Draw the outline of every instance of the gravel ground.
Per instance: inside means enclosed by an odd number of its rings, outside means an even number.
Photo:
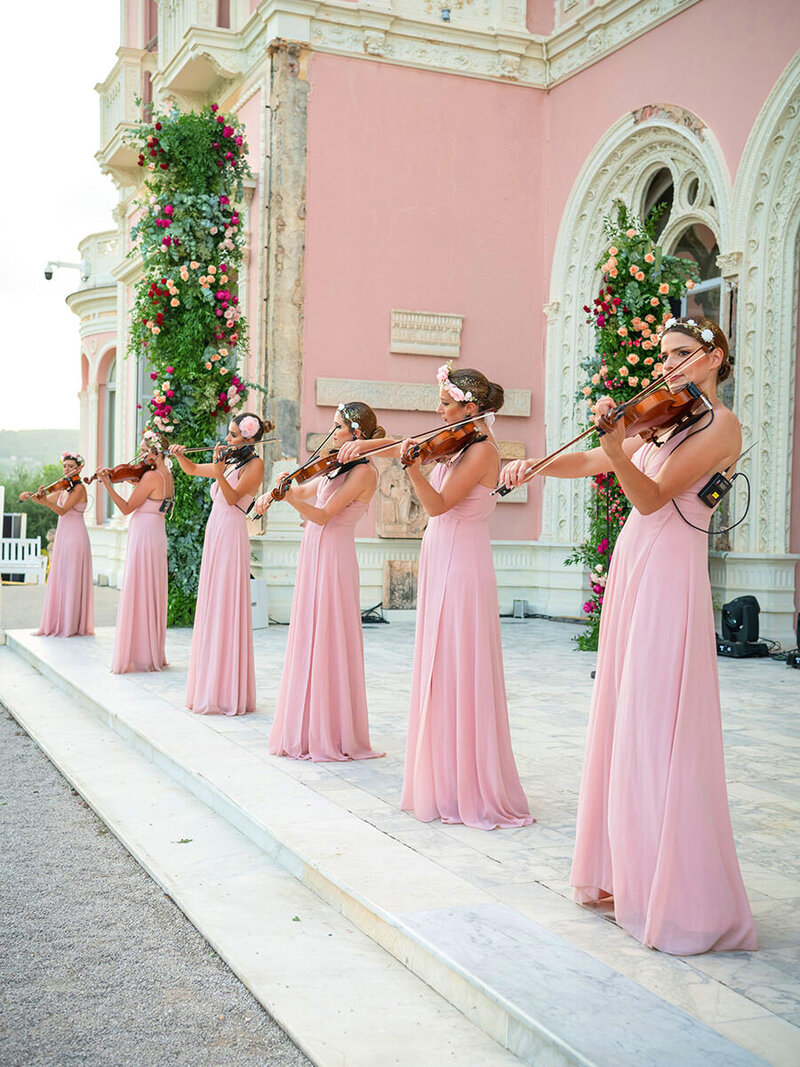
[[[4,583],[0,592],[0,629],[37,629],[40,622],[44,603],[45,585]],[[119,595],[119,590],[109,587],[94,586],[95,627],[115,625]]]
[[[247,1067],[309,1064],[307,1060],[174,905],[100,821],[5,710],[0,707],[0,1063],[5,1067],[73,1067],[178,1067]]]

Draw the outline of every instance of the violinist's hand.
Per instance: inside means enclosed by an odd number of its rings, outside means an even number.
[[[618,454],[625,439],[625,427],[624,420],[620,419],[610,426],[604,421],[617,406],[613,399],[604,395],[597,400],[594,411],[594,420],[595,426],[602,426],[604,432],[600,437],[600,445],[606,454],[612,456]]]
[[[343,465],[358,459],[364,454],[370,450],[363,440],[353,440],[344,443],[339,450],[337,454],[338,461]]]
[[[186,446],[178,444],[171,444],[168,449],[168,452],[173,455],[180,456],[186,452]]]
[[[254,509],[256,514],[260,516],[264,515],[272,499],[271,493],[264,493],[257,497],[254,503]]]
[[[218,442],[217,442],[214,448],[212,460],[212,467],[214,472],[214,476],[218,479],[224,477],[225,465],[224,461],[219,458],[225,446]]]
[[[107,468],[103,468],[97,472],[97,478],[107,489],[110,485],[110,481],[109,472]]]
[[[19,494],[19,501],[25,501],[32,498],[35,494],[29,491],[25,491]]]
[[[406,455],[419,443],[411,438],[402,440],[400,451],[401,457],[404,466],[407,472],[418,472],[421,468],[421,464],[419,456],[407,463],[405,461]]]
[[[503,467],[500,473],[500,484],[512,489],[520,486],[526,481],[528,470],[540,461],[536,459],[526,458],[519,460],[511,461]]]

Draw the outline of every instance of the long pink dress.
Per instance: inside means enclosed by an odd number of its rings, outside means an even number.
[[[642,943],[676,955],[757,948],[756,934],[735,851],[726,791],[713,613],[707,565],[707,535],[686,525],[671,502],[651,515],[631,511],[615,547],[602,615],[596,676],[578,811],[576,843],[571,880],[581,904],[613,896],[616,921]],[[712,514],[696,495],[706,478],[674,498],[689,522],[706,529]],[[645,445],[634,454],[634,464],[653,478],[672,449]]]
[[[438,819],[484,829],[525,826],[533,822],[517,771],[511,745],[504,679],[496,581],[487,521],[497,502],[490,489],[477,484],[462,502],[444,514],[431,517],[422,541],[419,569],[417,619],[409,728],[401,805],[423,821]],[[440,491],[452,468],[439,463],[431,475],[431,485]]]
[[[58,517],[53,552],[46,589],[41,623],[36,635],[67,637],[94,634],[94,609],[91,549],[84,516],[88,503],[74,505],[71,510]],[[65,489],[56,502],[62,507],[68,496]]]
[[[159,671],[166,665],[165,646],[167,622],[168,583],[167,542],[162,501],[148,498],[132,513],[129,523],[125,564],[117,616],[114,650],[111,669],[113,673]]]
[[[318,761],[338,761],[379,757],[370,744],[365,683],[359,590],[360,586],[354,538],[355,526],[369,505],[355,499],[324,526],[306,521],[301,545],[284,666],[269,746],[271,754]],[[314,506],[323,507],[352,474],[348,473],[333,479],[320,477]]]
[[[215,481],[211,487],[213,506],[206,526],[187,682],[186,705],[196,713],[236,715],[255,710],[256,700],[250,586],[250,547],[245,514],[252,497],[245,497],[236,505],[229,505]],[[240,470],[231,467],[225,474],[232,486],[237,486]]]

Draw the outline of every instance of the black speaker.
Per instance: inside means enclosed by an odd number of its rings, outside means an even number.
[[[758,620],[760,608],[757,598],[751,595],[747,595],[733,600],[723,605],[721,615],[722,635],[725,640],[738,643],[750,643],[758,641],[759,633],[759,624]]]

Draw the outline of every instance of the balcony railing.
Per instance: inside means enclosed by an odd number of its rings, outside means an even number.
[[[132,124],[141,116],[135,100],[142,95],[143,56],[146,54],[142,50],[124,47],[119,49],[117,62],[106,80],[96,87],[101,99],[101,153],[105,153],[111,145],[112,141],[117,140],[124,129]]]
[[[187,31],[191,28],[218,28],[217,0],[161,0],[158,6],[159,20],[158,34],[159,42],[159,65],[163,71],[180,49]]]

